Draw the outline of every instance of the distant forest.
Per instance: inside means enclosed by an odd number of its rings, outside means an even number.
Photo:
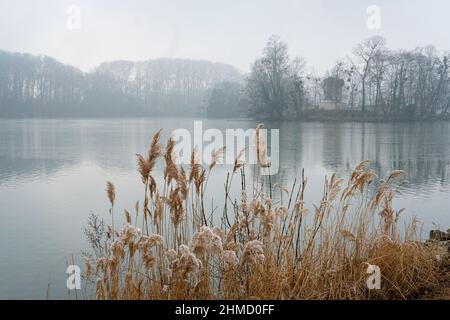
[[[259,57],[253,62],[249,74],[243,74],[230,65],[205,61],[181,59],[158,59],[139,62],[121,61],[107,62],[86,73],[74,67],[63,64],[50,57],[0,51],[0,116],[7,117],[34,116],[201,116],[235,118],[247,117],[282,120],[306,120],[311,113],[320,112],[322,101],[331,99],[324,95],[324,83],[331,80],[339,85],[338,110],[352,115],[361,114],[379,119],[422,120],[450,117],[450,83],[448,63],[449,52],[441,52],[431,46],[422,47],[408,51],[387,49],[384,38],[374,36],[358,44],[346,58],[338,61],[328,72],[320,75],[306,64],[305,60],[299,57],[291,58],[288,54],[288,46],[277,36],[271,36]]]
[[[207,111],[208,97],[214,89],[234,87],[243,82],[243,77],[234,67],[224,64],[182,59],[159,59],[140,62],[118,61],[103,63],[91,72],[85,73],[74,67],[62,64],[50,57],[0,51],[0,116],[136,116],[140,115],[155,116],[200,116]]]

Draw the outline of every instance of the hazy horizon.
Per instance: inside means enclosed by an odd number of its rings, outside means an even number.
[[[78,67],[84,71],[88,71],[103,62],[118,60],[139,61],[160,58],[181,58],[210,61],[232,65],[242,72],[248,72],[251,64],[260,54],[270,34],[277,34],[288,44],[290,56],[302,56],[317,72],[323,72],[332,67],[336,60],[344,58],[357,43],[372,35],[380,35],[386,38],[388,47],[394,49],[409,49],[430,44],[441,50],[448,50],[448,31],[450,22],[445,16],[450,4],[444,0],[424,1],[362,1],[350,0],[337,3],[324,1],[254,1],[222,3],[199,0],[187,1],[145,1],[137,0],[125,2],[100,0],[93,2],[82,0],[61,1],[51,0],[37,2],[26,0],[12,2],[0,1],[0,36],[1,50],[51,56],[61,62]],[[369,29],[366,24],[369,15],[366,8],[375,4],[380,10],[380,29]],[[72,5],[80,9],[80,28],[71,29],[66,26],[71,14],[67,11]]]
[[[267,317],[287,314],[287,305],[265,304],[264,300],[351,300],[450,299],[450,18],[450,0],[0,0],[0,300],[157,300],[155,307],[146,311],[167,314],[169,318],[261,315]],[[172,299],[196,301],[194,305],[159,302]]]

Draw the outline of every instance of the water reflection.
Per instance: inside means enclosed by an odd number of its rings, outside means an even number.
[[[135,154],[145,152],[155,131],[164,127],[162,141],[166,140],[170,132],[178,127],[193,130],[194,119],[111,119],[81,120],[0,120],[0,257],[0,298],[44,298],[50,280],[54,298],[65,295],[65,263],[72,254],[77,254],[87,246],[83,238],[83,226],[90,211],[107,214],[107,205],[104,194],[104,181],[114,181],[118,190],[117,209],[131,208],[142,194],[140,180],[135,169]],[[320,199],[324,177],[334,172],[345,179],[356,163],[368,159],[378,176],[384,177],[393,169],[405,170],[410,184],[403,189],[403,193],[394,205],[406,207],[411,214],[419,214],[428,231],[434,222],[445,228],[450,227],[450,194],[449,179],[450,157],[450,123],[365,123],[266,123],[266,128],[280,128],[280,172],[271,182],[281,181],[284,186],[291,186],[295,178],[300,178],[303,167],[308,178],[306,200],[310,207]],[[223,180],[229,167],[218,167],[208,187],[214,201],[210,207],[217,207],[223,200]],[[204,120],[203,129],[254,128],[257,123],[249,121]],[[235,179],[235,196],[239,194],[239,179]],[[250,167],[247,172],[248,178],[252,175]]]
[[[449,180],[450,152],[450,125],[446,123],[437,123],[364,124],[358,123],[307,123],[265,124],[270,128],[280,127],[280,177],[297,176],[303,167],[308,172],[320,167],[327,172],[335,172],[342,176],[348,173],[355,164],[366,159],[370,160],[372,167],[379,176],[384,176],[392,169],[406,170],[412,188],[418,193],[427,193],[428,186],[437,184],[448,188]],[[94,163],[106,171],[133,171],[135,167],[134,153],[145,151],[152,135],[160,126],[165,128],[162,139],[165,140],[171,130],[181,127],[192,128],[194,119],[182,120],[169,119],[147,120],[113,120],[25,120],[0,122],[0,184],[19,183],[36,179],[42,179],[77,166],[82,162]],[[249,121],[235,121],[205,120],[205,128],[252,128],[257,124]]]
[[[340,176],[345,177],[352,169],[356,163],[365,160],[371,160],[371,167],[379,177],[384,177],[393,169],[405,170],[410,184],[404,191],[417,195],[434,193],[436,186],[449,190],[450,146],[450,125],[446,123],[429,123],[425,124],[405,123],[396,124],[324,123],[311,123],[297,124],[292,123],[282,126],[281,166],[285,176],[289,177],[294,172],[298,173],[304,167],[307,172],[320,166],[326,172],[335,172]]]

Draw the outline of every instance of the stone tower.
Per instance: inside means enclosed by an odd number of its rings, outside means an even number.
[[[322,81],[322,86],[324,93],[324,100],[322,100],[319,107],[324,110],[335,110],[340,109],[342,97],[342,89],[344,85],[344,81],[342,79],[335,77],[327,77]]]

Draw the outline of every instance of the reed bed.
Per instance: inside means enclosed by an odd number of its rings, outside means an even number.
[[[92,298],[103,299],[410,299],[436,286],[438,281],[439,263],[433,250],[421,244],[420,228],[416,218],[399,228],[401,211],[394,211],[392,202],[405,180],[402,171],[394,171],[385,179],[380,179],[369,169],[367,161],[357,164],[346,182],[333,175],[325,180],[322,200],[310,209],[304,201],[307,180],[304,174],[288,189],[273,184],[269,177],[259,177],[263,183],[252,186],[252,192],[247,192],[245,173],[246,166],[240,153],[224,181],[224,200],[220,211],[214,211],[216,226],[210,212],[205,212],[205,193],[211,173],[223,155],[223,148],[214,152],[209,167],[200,166],[195,150],[191,156],[191,163],[186,168],[175,163],[173,151],[174,142],[170,137],[165,147],[160,144],[161,129],[154,135],[147,155],[137,155],[137,167],[143,183],[143,199],[136,203],[134,210],[123,212],[127,223],[117,230],[114,185],[108,181],[106,191],[111,207],[110,212],[111,222],[107,225],[95,215],[91,216],[85,232],[93,248],[92,255],[86,257],[85,279],[87,284],[92,284]],[[381,290],[369,290],[366,284],[368,264],[380,266],[381,275]],[[240,178],[242,187],[240,199],[232,199],[230,192],[232,181]],[[158,182],[154,175],[156,161],[164,161],[163,181]],[[256,147],[258,160],[264,156],[258,143]],[[266,161],[260,160],[260,167],[268,166]]]

